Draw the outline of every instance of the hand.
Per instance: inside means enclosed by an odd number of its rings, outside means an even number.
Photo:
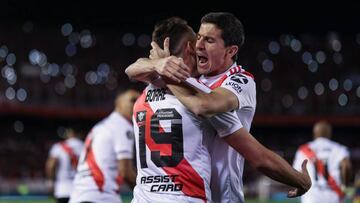
[[[189,76],[190,78],[190,69],[184,62],[182,58],[179,58],[174,56],[170,56],[162,59],[158,59],[158,63],[155,67],[155,71],[161,76],[166,77],[171,80],[172,80],[177,83],[181,83],[179,82],[186,80]]]
[[[310,188],[312,183],[308,172],[307,169],[306,165],[308,160],[306,159],[305,159],[302,164],[302,173],[301,173],[303,176],[304,182],[302,187],[293,189],[288,192],[287,196],[288,198],[292,198],[300,196],[306,193]]]
[[[170,44],[170,38],[168,37],[164,39],[163,45],[164,49],[161,49],[157,43],[153,41],[152,43],[151,41],[152,50],[151,48],[149,58],[152,59],[157,59],[164,58],[170,56],[170,52],[169,48]]]

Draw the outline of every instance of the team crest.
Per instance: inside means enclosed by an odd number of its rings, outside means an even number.
[[[137,114],[137,122],[139,122],[143,121],[145,116],[145,112],[143,111],[139,112]]]

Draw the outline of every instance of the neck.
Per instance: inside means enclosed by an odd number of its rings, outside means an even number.
[[[127,120],[130,122],[131,122],[132,118],[131,119],[132,116],[127,114],[125,111],[120,108],[116,108],[115,111],[116,112],[120,114]]]
[[[206,75],[209,76],[213,76],[218,75],[227,71],[234,63],[234,62],[235,61],[231,60],[225,63],[224,64],[222,68],[218,69],[217,70],[212,72],[210,70],[210,73]]]

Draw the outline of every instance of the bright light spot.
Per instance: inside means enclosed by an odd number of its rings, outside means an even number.
[[[318,65],[316,61],[311,60],[311,61],[308,66],[309,71],[314,73],[315,72],[318,70]]]
[[[290,44],[291,48],[294,52],[298,52],[301,51],[302,45],[300,41],[296,39],[292,39]]]
[[[340,51],[342,46],[340,41],[336,39],[335,39],[331,41],[331,46],[334,51],[339,52]]]
[[[298,97],[303,100],[307,98],[308,94],[308,91],[306,87],[303,86],[299,88],[298,91]]]
[[[80,34],[80,45],[84,48],[90,48],[93,44],[93,40],[91,34],[92,33],[88,30],[83,30]]]
[[[20,101],[25,101],[25,100],[27,97],[27,93],[25,89],[22,88],[18,89],[18,90],[16,94],[17,99]]]
[[[75,77],[71,75],[67,75],[64,80],[64,83],[67,88],[73,88],[75,86],[76,82],[76,81]]]
[[[59,65],[55,63],[51,63],[49,66],[49,70],[48,71],[50,75],[54,77],[58,75],[59,73],[59,69],[60,69]]]
[[[13,87],[8,87],[5,92],[5,95],[7,99],[12,100],[15,98],[16,94],[15,89],[14,91]]]
[[[278,54],[280,50],[280,46],[278,42],[274,41],[271,41],[268,46],[268,50],[269,48],[270,53],[274,54]]]
[[[356,93],[357,97],[359,97],[360,99],[360,86],[356,89]]]
[[[0,58],[2,59],[6,58],[7,54],[8,54],[8,50],[7,46],[3,45],[0,47]]]
[[[316,54],[316,59],[319,64],[323,64],[325,62],[326,58],[326,56],[324,52],[322,51],[318,51]]]
[[[38,50],[34,49],[30,51],[29,56],[29,60],[32,65],[37,65],[39,63],[40,59],[40,52]]]
[[[69,23],[65,23],[67,24],[62,25],[61,30],[63,36],[68,36],[72,33],[73,29],[72,25]]]
[[[14,122],[14,130],[18,133],[22,133],[24,130],[24,126],[23,122],[22,122],[18,120]]]
[[[323,94],[324,92],[324,87],[322,83],[320,82],[318,82],[315,86],[314,88],[315,94],[319,96]]]
[[[309,65],[311,62],[312,60],[313,62],[312,56],[310,52],[305,51],[302,56],[302,59],[305,64]]]
[[[132,46],[135,42],[135,38],[134,34],[130,33],[125,33],[127,34],[124,34],[122,38],[122,43],[123,41],[124,46]]]
[[[14,53],[9,53],[11,54],[7,55],[6,60],[7,64],[10,66],[14,65],[16,62],[16,57]]]
[[[268,73],[273,71],[274,66],[273,62],[269,59],[265,59],[262,64],[263,70]]]
[[[340,106],[345,106],[348,102],[348,98],[345,94],[341,94],[338,98],[338,102]]]
[[[2,69],[2,75],[6,80],[7,78],[7,82],[11,85],[14,85],[15,84],[17,80],[17,76],[15,71],[12,67],[5,65]]]
[[[110,72],[110,67],[109,65],[105,63],[101,63],[97,68],[97,74],[102,77],[108,77],[108,75]]]
[[[346,79],[343,84],[344,90],[349,91],[352,89],[353,84],[351,80],[350,79]]]
[[[335,78],[332,78],[329,82],[329,86],[330,90],[335,91],[338,87],[339,83],[338,82]]]
[[[96,84],[97,80],[97,76],[98,77],[96,73],[94,71],[90,71],[86,73],[85,77],[85,81],[89,84],[91,85]]]
[[[61,71],[64,76],[71,75],[73,75],[75,71],[74,72],[74,67],[70,64],[69,63],[65,63],[62,67]]]

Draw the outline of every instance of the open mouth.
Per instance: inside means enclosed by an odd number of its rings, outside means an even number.
[[[207,64],[208,60],[208,59],[205,55],[201,54],[197,54],[198,58],[198,64],[201,66],[203,66]]]

